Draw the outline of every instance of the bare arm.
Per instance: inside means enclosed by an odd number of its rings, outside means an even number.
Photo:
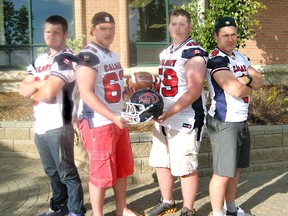
[[[197,100],[200,97],[202,90],[205,78],[205,74],[206,64],[204,58],[199,56],[197,56],[187,61],[184,67],[186,75],[187,89],[187,90],[176,102],[170,109],[165,112],[159,117],[157,121],[159,122],[163,122],[164,121],[168,118],[174,115],[187,107]]]
[[[49,76],[49,77],[43,86],[36,91],[31,97],[32,100],[44,102],[50,101],[56,96],[57,92],[61,89],[64,84],[64,81],[61,79],[57,77],[52,75],[53,76]]]
[[[94,90],[96,79],[96,74],[97,72],[93,69],[89,67],[85,66],[82,66],[77,68],[76,73],[76,78],[80,94],[80,96],[85,103],[92,109],[98,113],[102,115],[113,122],[119,127],[122,128],[127,127],[128,125],[124,119],[120,116],[115,115],[95,94],[93,88]]]
[[[242,83],[229,72],[231,71],[225,70],[221,70],[216,72],[213,74],[213,77],[219,86],[230,95],[237,98],[241,98],[246,97],[246,96],[251,94],[252,89],[244,84]]]
[[[248,69],[248,73],[252,78],[252,82],[248,85],[252,88],[256,90],[262,87],[264,83],[263,82],[263,78],[261,73],[256,70],[251,66],[249,66]]]
[[[28,75],[20,84],[19,89],[19,94],[25,97],[30,97],[40,88],[44,85],[46,81],[35,81],[35,79],[32,75]]]

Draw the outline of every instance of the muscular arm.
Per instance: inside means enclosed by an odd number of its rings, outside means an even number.
[[[44,102],[52,100],[56,95],[59,90],[61,89],[64,84],[64,81],[61,79],[57,77],[52,75],[53,76],[49,76],[44,85],[35,92],[31,97],[32,100]]]
[[[227,70],[220,70],[213,74],[213,77],[219,86],[230,95],[237,98],[241,98],[245,97],[250,94],[251,94],[252,89],[239,81]]]
[[[44,85],[46,81],[35,81],[35,79],[32,75],[28,75],[20,84],[19,89],[19,94],[25,97],[30,97],[40,88]]]
[[[228,63],[229,65],[229,60],[227,56],[223,57],[224,56],[217,56],[210,59],[209,60],[207,64],[207,68],[211,69],[211,75],[220,87],[230,95],[237,98],[241,98],[245,97],[250,94],[251,94],[252,89],[245,84],[247,83],[243,83],[239,77],[240,80],[233,76],[229,70]]]
[[[252,82],[248,85],[252,88],[256,90],[262,87],[264,83],[263,82],[263,78],[261,73],[260,73],[251,66],[249,66],[248,69],[248,73],[251,77],[252,75]]]
[[[77,68],[76,73],[76,78],[80,95],[80,96],[85,103],[92,109],[98,113],[102,115],[113,122],[118,126],[122,128],[126,127],[127,125],[126,121],[120,116],[115,115],[95,94],[93,89],[94,89],[96,81],[96,76],[97,72],[93,69],[89,67],[85,66],[82,66]]]
[[[165,121],[168,118],[174,115],[187,107],[197,100],[200,97],[205,78],[205,72],[206,66],[204,58],[199,56],[197,56],[187,61],[184,67],[186,75],[187,89],[187,90],[176,102],[172,107],[161,115],[158,119],[159,122]]]

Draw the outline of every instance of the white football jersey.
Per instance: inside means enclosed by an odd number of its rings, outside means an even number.
[[[160,54],[160,61],[159,72],[158,74],[161,81],[160,86],[159,92],[162,96],[164,101],[164,111],[167,111],[187,90],[186,75],[184,70],[184,66],[187,61],[195,56],[203,56],[206,61],[207,55],[203,48],[190,38],[189,38],[181,44],[175,49],[173,49],[173,44],[164,49]],[[202,89],[202,93],[198,100],[186,108],[164,121],[161,125],[171,128],[175,130],[187,133],[196,128],[199,128],[200,131],[205,122],[205,113],[206,113],[204,89]]]
[[[42,134],[49,130],[55,129],[61,127],[66,124],[70,124],[73,122],[73,118],[75,114],[75,94],[76,90],[75,71],[75,62],[68,61],[64,64],[56,61],[54,63],[54,59],[61,54],[66,53],[70,54],[74,54],[67,47],[53,56],[50,56],[50,54],[44,54],[38,57],[35,61],[34,66],[30,65],[27,69],[28,70],[28,74],[33,75],[35,80],[47,80],[51,76],[55,76],[63,80],[65,84],[57,93],[55,97],[49,101],[45,102],[34,101],[34,112],[36,120],[35,123],[35,133]]]
[[[250,100],[250,96],[242,98],[237,98],[230,95],[221,88],[216,82],[213,78],[213,74],[216,69],[212,70],[207,68],[206,76],[211,97],[211,105],[209,110],[209,114],[220,121],[225,122],[242,122],[247,120],[248,115],[248,111]],[[230,62],[228,65],[229,69],[232,75],[236,77],[240,77],[243,75],[248,75],[248,68],[250,64],[250,60],[244,55],[235,50],[233,51],[233,55],[229,56],[225,53],[220,50],[221,49],[216,48],[210,54],[209,58],[214,58],[212,57],[219,56],[228,57]]]
[[[97,76],[94,91],[95,95],[114,113],[117,115],[120,115],[123,107],[124,78],[123,74],[123,70],[118,57],[115,53],[111,51],[97,45],[93,43],[91,43],[81,50],[78,56],[80,60],[77,67],[82,66],[80,65],[88,66],[94,69]],[[89,121],[90,127],[97,127],[113,123],[112,121],[91,109],[81,98],[80,100],[78,112],[78,116],[79,120],[85,118]]]

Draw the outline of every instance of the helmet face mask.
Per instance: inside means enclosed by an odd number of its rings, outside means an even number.
[[[143,89],[135,92],[131,97],[129,102],[126,102],[126,108],[125,112],[122,112],[122,117],[130,124],[136,124],[138,123],[147,121],[154,118],[158,118],[163,112],[163,107],[164,105],[162,97],[157,93],[153,90],[149,89]]]
[[[144,122],[142,118],[141,120],[141,115],[146,111],[153,105],[148,106],[150,107],[144,108],[146,107],[142,104],[137,104],[129,102],[127,102],[126,105],[126,109],[125,113],[122,113],[122,115],[129,124],[136,124],[142,122]],[[147,119],[145,121],[149,120],[153,118],[153,116],[150,116],[149,119],[147,115]]]

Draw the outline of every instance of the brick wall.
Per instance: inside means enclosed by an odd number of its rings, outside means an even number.
[[[240,51],[247,55],[252,60],[252,64],[258,66],[262,71],[271,70],[271,65],[276,65],[275,67],[288,71],[287,67],[288,61],[288,42],[287,38],[288,26],[288,15],[287,11],[288,5],[288,1],[278,0],[260,0],[258,1],[267,6],[267,10],[259,10],[257,17],[260,21],[262,28],[260,29],[255,28],[256,32],[256,36],[253,40],[247,41],[247,45],[243,50],[241,47]],[[125,68],[129,67],[128,42],[129,41],[128,34],[129,25],[128,12],[128,1],[122,0],[75,0],[75,7],[76,35],[80,36],[84,34],[89,36],[91,26],[91,19],[96,12],[102,11],[106,11],[112,14],[116,21],[116,32],[115,39],[111,47],[113,51],[117,52],[119,54],[122,66]],[[88,38],[86,43],[90,41],[90,36]]]
[[[258,1],[267,6],[267,10],[260,10],[257,16],[262,26],[262,29],[256,29],[256,35],[255,40],[247,42],[247,46],[243,49],[239,49],[245,53],[245,54],[251,58],[253,64],[258,64],[256,65],[265,64],[288,64],[288,42],[287,38],[288,28],[288,10],[287,12],[288,5],[288,1],[278,0],[260,0]]]
[[[115,24],[116,30],[115,38],[110,48],[119,55],[121,63],[123,67],[127,67],[129,64],[128,46],[129,46],[128,40],[129,33],[128,26],[129,28],[128,17],[128,1],[124,0],[96,0],[98,1],[92,0],[75,0],[75,18],[76,26],[75,24],[76,32],[76,38],[86,35],[87,37],[84,43],[85,44],[89,43],[93,37],[90,36],[91,22],[93,17],[97,12],[104,11],[108,12],[114,17],[116,25]]]
[[[243,171],[249,172],[288,167],[288,125],[278,125],[274,126],[250,126],[251,138],[251,166]],[[33,122],[0,122],[0,157],[7,156],[37,158],[38,160],[39,156],[34,141]],[[129,179],[129,183],[150,183],[155,181],[155,170],[148,165],[148,161],[152,138],[152,133],[131,133],[131,144],[133,152],[135,165],[135,172]],[[205,135],[201,147],[199,158],[199,169],[201,177],[211,175],[212,171],[212,160],[210,144],[206,134]],[[75,157],[77,166],[82,170],[89,171],[88,160],[86,152],[81,143],[75,134]]]

